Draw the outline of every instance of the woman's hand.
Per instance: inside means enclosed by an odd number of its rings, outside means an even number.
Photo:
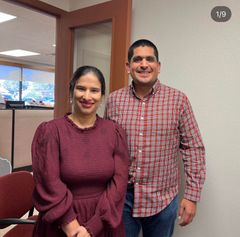
[[[76,237],[91,237],[91,236],[87,230],[84,226],[80,226],[78,234],[77,233]]]
[[[86,228],[82,226],[80,226],[80,225],[76,219],[75,219],[69,223],[62,226],[62,230],[63,230],[67,237],[91,237]]]

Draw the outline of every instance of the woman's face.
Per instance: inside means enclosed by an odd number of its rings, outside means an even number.
[[[89,72],[78,79],[75,85],[72,98],[73,108],[73,112],[75,112],[82,115],[95,115],[100,103],[101,103],[102,96],[101,91],[101,84],[99,80],[96,75],[90,72]]]

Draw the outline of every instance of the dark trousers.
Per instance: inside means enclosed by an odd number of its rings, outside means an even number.
[[[133,189],[127,191],[123,214],[123,220],[125,227],[126,233],[126,237],[138,237],[142,227],[143,237],[171,237],[173,234],[175,222],[177,216],[178,202],[178,197],[175,197],[169,205],[163,210],[159,213],[153,216],[145,217],[132,217],[132,213],[134,197]]]

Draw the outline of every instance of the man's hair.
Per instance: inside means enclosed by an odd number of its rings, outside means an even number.
[[[158,62],[159,60],[158,50],[157,48],[154,43],[153,44],[150,40],[144,39],[140,39],[136,41],[129,47],[128,52],[128,62],[130,62],[132,58],[134,53],[134,49],[142,46],[142,47],[146,46],[150,47],[154,49],[154,54]]]

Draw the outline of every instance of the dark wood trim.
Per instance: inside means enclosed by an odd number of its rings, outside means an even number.
[[[128,85],[128,76],[125,65],[127,61],[127,56],[128,48],[130,43],[131,35],[131,30],[132,8],[132,0],[119,0],[117,1],[113,1],[114,6],[114,10],[115,10],[113,19],[112,40],[112,56],[111,60],[110,91],[111,92],[127,85]]]
[[[57,22],[57,26],[56,49],[56,55],[55,62],[56,66],[55,71],[55,76],[56,80],[55,87],[55,102],[54,117],[60,117],[66,113],[70,111],[69,98],[69,82],[72,76],[73,70],[73,31],[64,25],[64,21],[61,17]]]
[[[64,21],[66,26],[70,28],[76,28],[80,27],[94,24],[106,21],[111,21],[113,14],[114,11],[113,4],[114,1],[120,1],[118,0],[114,0],[110,1],[84,8],[73,11],[68,14],[64,15]]]

